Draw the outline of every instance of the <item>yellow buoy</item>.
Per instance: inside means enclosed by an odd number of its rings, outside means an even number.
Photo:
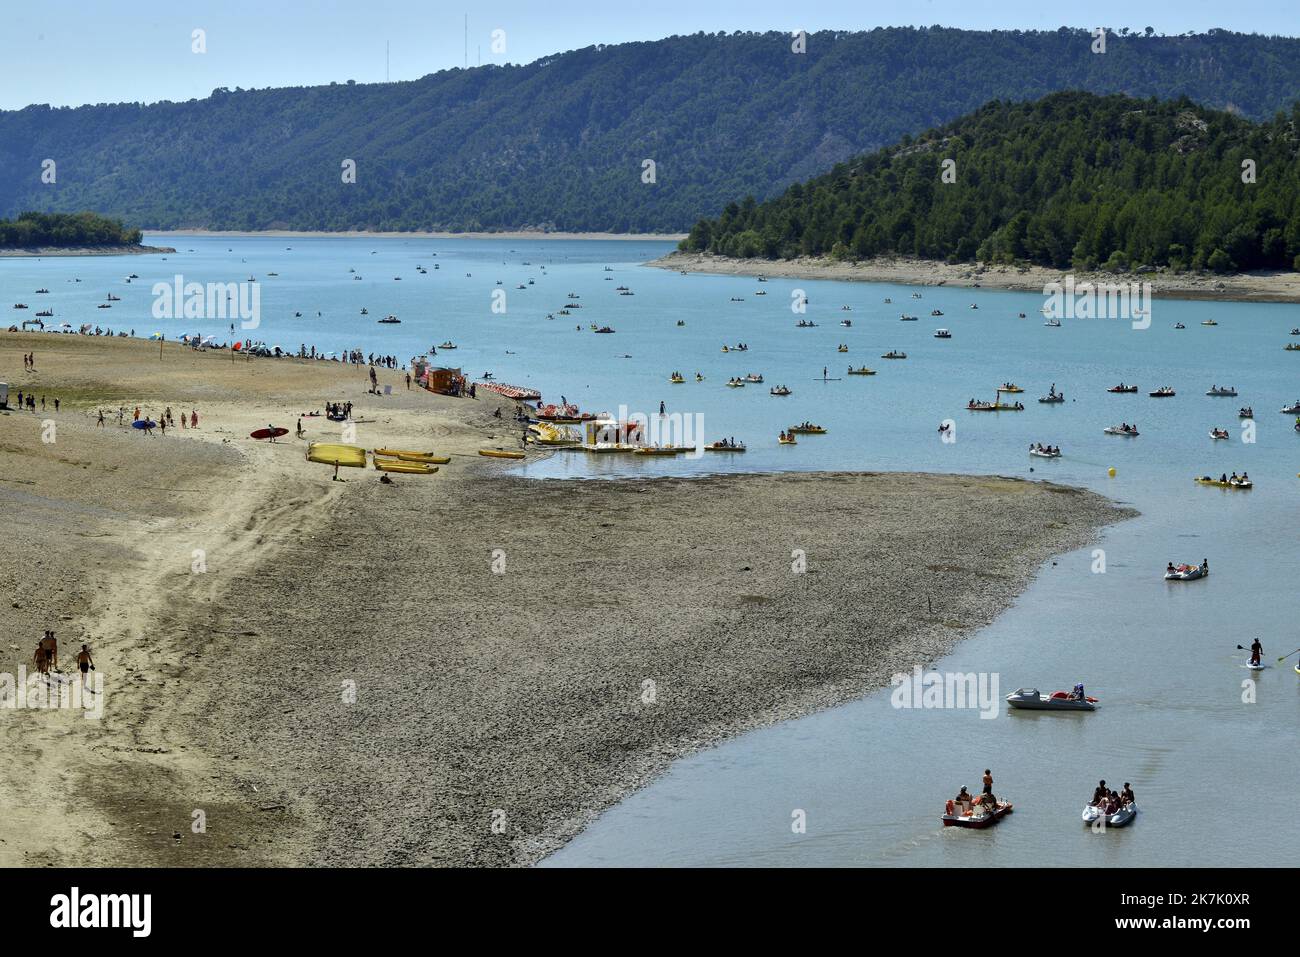
[[[1113,478],[1116,474],[1116,470],[1113,466],[1108,469],[1108,475]]]

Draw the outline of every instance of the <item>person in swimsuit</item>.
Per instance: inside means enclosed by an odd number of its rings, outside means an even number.
[[[996,808],[997,800],[992,790],[993,778],[990,769],[985,769],[982,780],[983,784],[982,796],[986,799],[981,802],[987,804]]]
[[[1255,665],[1260,664],[1262,655],[1262,645],[1257,637],[1252,641],[1250,664]]]
[[[57,670],[57,663],[58,659],[57,642],[54,631],[46,630],[41,641],[40,645],[44,652],[49,666]]]
[[[1090,804],[1095,806],[1102,803],[1107,793],[1106,783],[1103,778],[1095,790]]]
[[[79,669],[82,675],[83,687],[87,679],[88,670],[95,670],[94,663],[86,644],[82,644],[81,649],[76,658]]]
[[[1135,799],[1134,792],[1132,791],[1130,783],[1125,782],[1121,796],[1121,801],[1123,805],[1127,805],[1135,803]]]

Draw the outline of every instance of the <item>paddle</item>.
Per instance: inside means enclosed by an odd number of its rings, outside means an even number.
[[[1277,659],[1279,663],[1290,657],[1300,652],[1300,648],[1295,650],[1287,655],[1280,657]]]

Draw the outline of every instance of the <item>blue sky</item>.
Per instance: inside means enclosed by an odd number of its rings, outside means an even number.
[[[1154,27],[1158,32],[1173,34],[1216,27],[1268,34],[1300,35],[1299,0],[1252,0],[1242,4],[1215,0],[911,0],[907,3],[870,0],[718,0],[489,0],[456,4],[424,0],[6,0],[0,6],[0,63],[4,63],[0,108],[11,109],[34,103],[60,105],[205,97],[215,88],[313,85],[350,79],[370,83],[385,80],[385,43],[389,43],[392,80],[412,79],[465,62],[465,15],[469,17],[469,62],[527,62],[552,53],[595,44],[651,39],[700,31],[862,29],[885,25],[942,25],[975,28],[1055,29],[1060,26]],[[206,31],[207,53],[191,52],[193,30]],[[506,53],[493,54],[491,33],[504,30]]]

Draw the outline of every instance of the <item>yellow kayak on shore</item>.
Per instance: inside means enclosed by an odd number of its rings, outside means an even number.
[[[516,451],[500,449],[479,449],[479,455],[487,457],[514,459],[521,459],[525,458],[525,453],[521,451]]]
[[[374,467],[379,471],[409,474],[432,474],[439,471],[438,466],[424,463],[397,461],[375,458]]]
[[[318,443],[310,443],[307,449],[306,458],[310,461],[330,465],[337,465],[343,467],[365,467],[367,463],[367,453],[365,449],[357,446],[340,444]]]
[[[374,449],[375,456],[386,456],[400,459],[405,461],[435,464],[447,464],[451,461],[449,456],[439,456],[431,452],[420,452],[400,450],[380,449]]]

